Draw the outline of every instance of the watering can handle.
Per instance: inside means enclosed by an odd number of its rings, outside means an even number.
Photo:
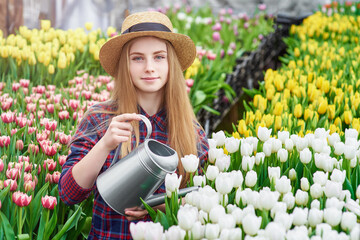
[[[147,117],[143,115],[139,114],[137,114],[145,124],[147,129],[147,134],[145,138],[145,140],[149,138],[152,132],[152,127],[151,123]],[[115,163],[119,155],[121,149],[121,145],[123,145],[120,143],[116,150],[114,157],[112,160],[111,164],[110,164],[109,168]]]

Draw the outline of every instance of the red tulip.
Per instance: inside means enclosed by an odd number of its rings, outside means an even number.
[[[48,209],[53,210],[56,205],[57,205],[57,201],[56,197],[46,195],[46,196],[41,198],[41,202],[44,208]]]
[[[25,193],[19,192],[21,191],[17,191],[13,193],[12,198],[13,202],[20,207],[28,206],[31,201],[32,197],[33,196],[29,196]]]

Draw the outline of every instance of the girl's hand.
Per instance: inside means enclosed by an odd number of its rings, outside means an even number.
[[[125,213],[127,216],[126,215],[127,220],[131,221],[138,220],[143,218],[148,214],[147,210],[143,209],[139,207],[131,207],[133,208],[129,208],[125,209]]]
[[[105,134],[101,139],[104,148],[110,151],[116,148],[119,144],[123,142],[127,142],[131,137],[132,131],[133,129],[131,124],[130,121],[138,121],[142,119],[135,113],[129,114],[131,113],[125,113],[127,114],[122,114],[114,117],[111,121],[107,130]]]

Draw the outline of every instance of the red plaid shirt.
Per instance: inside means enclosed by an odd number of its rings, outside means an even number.
[[[110,119],[111,115],[104,113],[91,113],[86,119],[82,120],[76,132],[75,136],[80,136],[70,145],[71,151],[66,162],[63,166],[61,176],[59,182],[59,194],[62,201],[69,205],[79,203],[86,199],[93,190],[94,194],[94,201],[92,223],[91,230],[88,239],[132,239],[129,228],[130,222],[123,216],[114,211],[104,202],[97,189],[96,184],[91,189],[84,189],[76,183],[72,174],[72,167],[86,155],[105,133],[106,129],[102,131],[98,130],[96,134],[87,137],[83,135],[90,130],[95,129],[106,120]],[[140,108],[140,113],[148,118],[152,125],[153,130],[150,138],[165,144],[167,143],[166,112],[164,109],[152,116],[150,116]],[[198,144],[198,155],[202,163],[207,159],[208,145],[206,134],[199,127],[197,131],[200,137]],[[104,172],[110,165],[115,153],[114,149],[108,156],[100,172]],[[140,144],[144,141],[146,134],[146,125],[141,121],[139,122],[140,132]],[[101,103],[94,106],[95,109],[108,110],[113,110],[109,107]],[[165,187],[163,183],[162,186],[154,193],[165,193]],[[141,221],[147,221],[151,220],[148,215]],[[135,139],[132,140],[134,144]]]

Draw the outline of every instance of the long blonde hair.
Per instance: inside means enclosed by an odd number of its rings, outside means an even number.
[[[195,129],[200,127],[192,108],[186,89],[184,77],[175,51],[172,45],[164,39],[167,49],[169,69],[168,80],[165,87],[163,103],[167,113],[167,119],[168,143],[178,154],[180,158],[191,153],[197,155],[197,147],[198,135]],[[99,110],[95,112],[108,113],[116,115],[126,113],[139,113],[136,91],[135,87],[132,83],[129,68],[129,54],[131,46],[134,41],[134,38],[123,46],[118,65],[118,71],[115,79],[113,92],[110,100],[105,103],[115,107],[116,111],[112,112]],[[179,158],[178,170],[178,174],[182,175],[181,187],[185,187],[186,183],[189,179],[189,175],[185,171]],[[131,140],[122,144],[121,151],[121,156],[124,157],[132,150]],[[136,147],[139,143],[139,131],[138,122],[132,122],[135,133]]]

